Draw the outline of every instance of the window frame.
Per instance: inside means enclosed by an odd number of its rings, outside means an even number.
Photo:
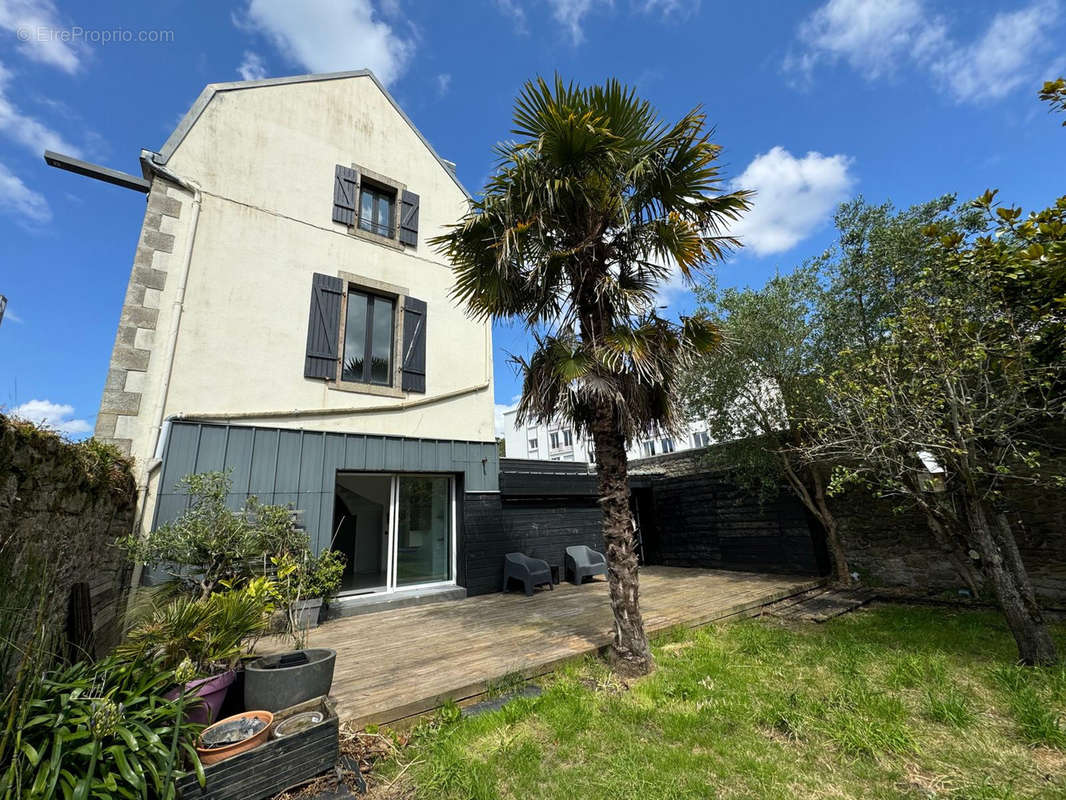
[[[351,167],[359,173],[359,183],[355,203],[354,224],[347,227],[349,234],[368,241],[402,251],[406,246],[399,240],[401,207],[403,194],[407,187],[404,183],[397,181],[353,162]],[[386,236],[361,228],[359,224],[361,216],[363,185],[379,194],[394,195],[390,206],[391,218],[390,235]]]
[[[402,375],[403,331],[403,300],[410,294],[407,288],[340,271],[337,276],[343,281],[343,288],[338,339],[338,355],[334,382],[326,384],[329,388],[342,391],[400,398],[408,396],[401,388]],[[352,291],[365,295],[376,296],[393,301],[390,380],[388,385],[344,379],[344,356],[349,296]],[[372,316],[368,314],[367,324],[372,324]]]
[[[536,436],[532,438],[527,438],[527,451],[539,451],[539,440]]]
[[[356,225],[362,232],[374,234],[391,240],[397,238],[397,229],[395,224],[397,197],[393,188],[386,189],[373,180],[361,179],[358,198],[359,205],[356,216]],[[362,207],[364,194],[371,196],[371,219],[368,223],[371,227],[367,228],[363,227]],[[378,199],[386,200],[388,211],[388,220],[383,224],[377,219],[379,210]]]

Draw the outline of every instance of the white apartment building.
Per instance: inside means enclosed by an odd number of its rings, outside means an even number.
[[[593,442],[576,434],[569,424],[556,420],[547,424],[533,425],[517,425],[517,410],[511,410],[503,413],[504,424],[503,437],[505,441],[506,457],[538,460],[590,462],[594,460]],[[693,421],[688,424],[683,437],[664,434],[632,442],[628,454],[630,459],[646,458],[708,446],[711,442],[706,423],[702,421]]]

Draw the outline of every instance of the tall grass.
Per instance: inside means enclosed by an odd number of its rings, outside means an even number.
[[[1066,671],[1014,668],[1012,638],[994,614],[883,606],[819,625],[788,626],[771,620],[749,621],[692,631],[672,631],[653,642],[658,668],[654,674],[625,686],[597,659],[570,666],[545,680],[541,696],[514,699],[499,710],[470,718],[440,718],[414,736],[411,746],[383,768],[382,777],[424,798],[615,798],[623,794],[644,798],[865,798],[869,797],[1066,798],[1066,773],[1051,774],[1041,757],[1066,764],[1061,715],[1066,709]]]

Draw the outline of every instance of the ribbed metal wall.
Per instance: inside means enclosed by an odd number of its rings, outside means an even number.
[[[495,442],[473,442],[342,433],[183,421],[171,423],[164,453],[155,525],[175,519],[187,506],[188,496],[177,489],[177,482],[187,474],[229,469],[233,489],[228,502],[238,508],[249,495],[256,495],[263,503],[290,504],[303,511],[303,522],[317,549],[330,541],[336,471],[341,470],[380,472],[419,472],[463,474],[462,492],[498,491],[499,458]]]

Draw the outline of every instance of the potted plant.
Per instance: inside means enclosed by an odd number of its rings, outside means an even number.
[[[235,676],[235,667],[266,629],[274,601],[270,580],[262,577],[251,581],[241,588],[195,598],[180,596],[158,607],[130,630],[125,641],[115,650],[118,657],[130,661],[157,659],[164,667],[175,670],[180,677],[179,685],[170,692],[175,696],[182,691],[203,701],[188,712],[191,720],[207,723],[214,719]]]
[[[177,519],[143,535],[131,534],[121,542],[135,561],[164,571],[171,576],[173,585],[186,594],[206,597],[215,592],[237,588],[268,571],[270,557],[285,554],[301,555],[310,549],[307,534],[296,528],[291,507],[263,504],[252,495],[238,511],[226,505],[232,485],[228,474],[220,471],[186,475],[178,485],[192,498],[188,509]]]
[[[334,550],[325,550],[317,556],[312,556],[309,548],[299,557],[287,554],[271,559],[276,575],[275,588],[277,600],[286,612],[286,630],[292,637],[297,648],[305,646],[308,630],[317,626],[321,620],[324,607],[339,589],[345,564],[343,555]]]

